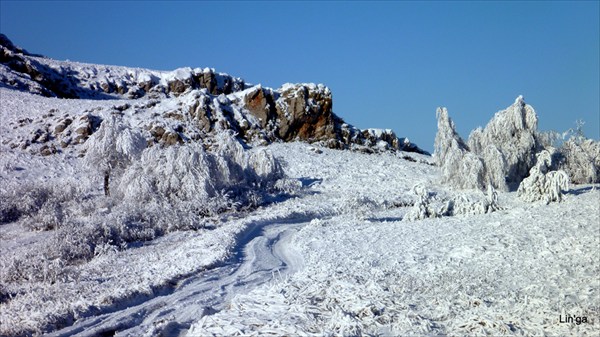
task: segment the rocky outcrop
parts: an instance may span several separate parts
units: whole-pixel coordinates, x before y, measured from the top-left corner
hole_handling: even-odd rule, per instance
[[[318,142],[328,147],[340,149],[353,149],[369,152],[392,150],[426,153],[405,138],[398,138],[393,131],[373,129],[361,130],[349,125],[333,113],[332,93],[325,85],[306,84],[287,84],[276,90],[257,85],[234,95],[214,98],[201,92],[193,92],[183,99],[187,101],[192,97],[188,110],[190,117],[201,131],[210,133],[214,130],[230,129],[247,143],[283,141],[295,141]]]
[[[152,143],[170,145],[209,138],[214,133],[229,130],[237,134],[240,139],[249,144],[265,144],[278,141],[296,141],[317,142],[332,148],[360,150],[366,152],[397,150],[424,152],[404,138],[399,138],[390,130],[360,130],[348,124],[334,114],[332,92],[323,84],[286,84],[277,90],[247,84],[242,79],[216,72],[210,68],[182,68],[167,72],[130,68],[55,61],[31,54],[15,46],[2,34],[0,40],[0,82],[7,86],[37,94],[62,98],[114,98],[143,99],[133,107],[129,103],[109,109],[106,113],[127,114],[148,113],[148,119],[145,128]],[[99,125],[100,119],[84,113],[81,117],[71,116],[53,122],[52,130],[41,132],[38,138],[43,139],[45,135],[60,142],[55,145],[57,149],[84,142]],[[39,139],[31,139],[35,144]]]
[[[276,111],[274,101],[274,95],[272,91],[263,89],[260,85],[248,89],[243,98],[243,103],[248,111],[257,118],[258,118],[261,128],[266,128],[269,122],[271,122],[276,116]]]
[[[0,64],[11,71],[0,71],[0,82],[17,89],[51,97],[68,98],[115,98],[119,96],[134,99],[150,95],[157,97],[177,96],[187,91],[198,89],[206,89],[211,95],[228,94],[244,90],[245,86],[244,80],[222,73],[218,73],[209,68],[202,69],[183,68],[170,72],[162,72],[120,67],[80,64],[50,62],[42,56],[29,53],[23,49],[15,46],[5,35],[0,34]]]
[[[332,101],[330,89],[322,85],[306,84],[299,84],[295,85],[287,84],[280,89],[280,96],[276,103],[276,112],[280,122],[278,130],[278,135],[282,140],[287,141],[298,139],[312,141],[319,141],[332,139],[336,138],[334,118],[332,111]]]

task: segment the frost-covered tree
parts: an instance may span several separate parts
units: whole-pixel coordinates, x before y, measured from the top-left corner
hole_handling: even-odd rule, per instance
[[[552,154],[548,151],[543,149],[536,157],[536,164],[531,168],[529,176],[522,181],[517,192],[519,197],[528,202],[543,201],[546,203],[557,201],[562,201],[563,191],[568,190],[569,186],[569,178],[566,172],[561,170],[557,171],[550,171],[552,164]]]
[[[468,147],[455,130],[455,125],[448,115],[447,108],[437,108],[438,130],[436,135],[434,147],[434,156],[436,164],[442,169],[442,182],[449,184],[458,188],[477,188],[482,189],[485,185],[485,175],[483,162],[479,157],[474,155],[470,152]]]
[[[592,183],[596,183],[600,182],[600,142],[589,139],[579,140],[572,138],[567,141],[557,150],[559,161],[555,166],[563,170],[569,175],[571,182],[578,184]]]
[[[578,121],[576,128],[561,134],[557,132],[537,132],[537,116],[533,108],[525,103],[520,95],[510,107],[497,113],[484,128],[478,128],[472,131],[466,144],[455,131],[455,127],[445,108],[437,109],[438,131],[435,142],[435,159],[442,172],[442,181],[457,188],[477,188],[483,190],[485,186],[490,185],[495,189],[506,191],[511,187],[518,186],[526,177],[530,178],[521,189],[534,188],[536,179],[545,181],[551,177],[557,181],[547,183],[547,187],[538,187],[544,189],[553,184],[561,185],[565,173],[571,183],[600,183],[600,142],[586,139],[582,130],[583,122]],[[539,152],[545,149],[552,156],[547,171],[559,170],[546,176],[542,164],[536,164],[536,154],[540,154],[542,163],[546,155]],[[547,194],[552,201],[560,197],[551,195],[550,191],[540,190],[538,193]],[[562,139],[563,143],[557,150],[553,148]],[[537,198],[524,196],[525,199]]]
[[[585,123],[581,120],[576,120],[575,127],[561,133],[554,131],[541,132],[537,135],[541,141],[544,148],[552,151],[553,161],[553,169],[562,169],[568,174],[571,182],[576,184],[595,183],[600,182],[600,141],[596,141],[586,138],[583,131],[583,126]]]
[[[260,149],[252,152],[246,151],[241,143],[236,139],[236,135],[228,131],[219,133],[215,138],[216,142],[217,158],[220,170],[223,174],[221,179],[224,179],[225,183],[230,185],[245,181],[251,184],[259,184],[266,181],[274,181],[284,176],[283,169],[279,161],[274,158],[271,152],[264,149]]]
[[[503,191],[508,191],[508,186],[506,180],[506,176],[508,169],[508,165],[504,154],[494,145],[490,144],[485,147],[480,153],[484,164],[485,182],[488,187],[494,188]]]
[[[484,129],[478,129],[472,132],[468,141],[468,146],[474,154],[483,157],[486,167],[486,174],[490,183],[497,189],[506,190],[506,184],[518,184],[528,173],[535,161],[535,154],[540,150],[540,144],[537,138],[537,116],[533,107],[525,103],[522,96],[519,96],[511,106],[504,110],[497,112]],[[502,159],[494,159],[497,154],[501,154]]]
[[[284,177],[280,164],[267,150],[258,150],[251,154],[240,145],[231,133],[217,136],[215,147],[212,151],[208,151],[199,143],[189,143],[161,148],[157,146],[146,149],[139,160],[128,168],[122,178],[118,190],[126,202],[153,202],[181,207],[187,207],[197,214],[215,214],[232,207],[232,203],[243,205],[251,203],[249,199],[276,185],[277,180]]]
[[[128,166],[131,162],[139,157],[146,146],[146,139],[138,132],[133,130],[115,116],[111,116],[103,120],[99,128],[86,142],[86,154],[84,158],[85,163],[90,167],[98,171],[102,174],[104,182],[104,189],[105,195],[109,195],[110,191],[109,186],[112,172],[116,170],[119,171]]]
[[[456,131],[455,124],[449,116],[446,107],[442,107],[437,109],[436,113],[438,130],[436,134],[434,146],[434,159],[437,165],[441,166],[449,159],[456,156],[457,152],[460,157],[464,152],[468,151],[468,147]]]
[[[562,134],[556,131],[552,130],[548,131],[542,131],[537,133],[537,138],[542,148],[549,148],[558,147],[564,138]]]
[[[517,185],[528,173],[534,162],[535,153],[541,148],[536,136],[537,117],[533,108],[524,102],[520,95],[510,107],[497,113],[484,128],[478,128],[472,131],[466,144],[456,132],[454,124],[450,119],[445,108],[438,109],[437,113],[438,121],[438,130],[435,143],[435,160],[442,170],[442,181],[458,188],[476,188],[482,190],[488,185],[499,190],[506,191],[511,184]]]
[[[203,198],[214,195],[216,190],[210,178],[212,173],[215,169],[214,164],[200,144],[187,144],[183,146],[171,146],[164,148],[155,146],[144,151],[141,159],[129,168],[121,180],[120,188],[125,198],[146,201],[158,195],[171,199],[185,200],[197,196]]]

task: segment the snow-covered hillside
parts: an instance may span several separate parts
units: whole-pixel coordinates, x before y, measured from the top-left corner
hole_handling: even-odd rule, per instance
[[[600,185],[552,185],[550,168],[557,155],[545,152],[521,154],[533,162],[519,173],[531,171],[525,186],[542,194],[528,203],[516,190],[496,191],[490,183],[485,190],[459,190],[445,183],[455,167],[470,173],[461,156],[472,155],[488,172],[493,159],[458,137],[446,113],[438,146],[453,160],[442,164],[390,130],[356,129],[333,113],[331,91],[321,84],[287,84],[278,89],[263,88],[211,69],[186,68],[168,72],[57,61],[30,54],[1,36],[0,102],[0,336],[69,335],[93,336],[366,335],[597,335],[600,328]],[[597,179],[597,142],[572,142],[576,160],[560,162],[570,176]],[[496,121],[475,140],[498,142]]]
[[[6,36],[0,34],[0,86],[49,97],[102,100],[122,100],[121,104],[92,107],[100,111],[83,111],[77,117],[83,121],[76,120],[72,114],[59,114],[54,111],[48,111],[42,123],[36,123],[24,117],[11,122],[11,128],[27,127],[34,133],[33,138],[12,142],[11,146],[26,147],[41,140],[49,147],[41,151],[45,154],[59,152],[73,142],[81,143],[94,131],[102,118],[99,114],[137,115],[135,127],[142,127],[151,134],[155,142],[171,144],[202,140],[226,129],[235,132],[239,139],[249,144],[263,144],[279,141],[301,140],[320,143],[332,148],[349,148],[369,152],[384,150],[398,150],[425,153],[406,138],[398,138],[392,130],[361,130],[346,123],[333,112],[332,92],[322,84],[284,84],[278,89],[265,88],[260,85],[252,85],[239,78],[207,68],[182,68],[171,71],[164,71],[59,61],[31,54],[20,48],[14,46]]]

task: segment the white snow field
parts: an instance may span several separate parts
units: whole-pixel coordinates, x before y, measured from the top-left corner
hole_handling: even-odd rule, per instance
[[[155,120],[175,129],[181,121],[165,116],[207,93],[192,89],[176,97],[123,99],[116,95],[106,100],[48,98],[0,86],[0,336],[28,336],[45,334],[55,336],[388,336],[489,335],[498,336],[599,336],[600,326],[600,185],[572,185],[560,202],[523,202],[515,192],[499,192],[498,201],[478,190],[459,191],[441,184],[441,172],[430,156],[398,151],[369,154],[298,142],[257,145],[245,150],[225,136],[223,149],[218,141],[204,143],[213,153],[188,143],[146,149],[138,161],[112,176],[111,197],[103,195],[102,176],[86,163],[85,142],[96,141],[93,134],[87,141],[74,139],[63,148],[50,151],[48,143],[59,144],[60,138],[39,142],[37,138],[62,128],[74,137],[85,134],[94,117],[106,120],[115,114],[134,131],[149,130]],[[94,72],[98,67],[72,63],[100,85],[108,80]],[[151,81],[185,76],[190,71],[149,74]],[[217,191],[217,179],[240,195]],[[107,73],[128,73],[127,68],[98,68]],[[233,101],[245,92],[218,96]],[[138,192],[155,191],[154,197]]]
[[[418,162],[407,161],[391,154],[371,155],[313,147],[303,143],[273,144],[268,148],[287,163],[285,169],[289,177],[299,179],[306,190],[301,196],[259,209],[240,219],[225,220],[214,230],[173,233],[136,249],[108,252],[79,267],[78,279],[52,284],[31,284],[27,294],[1,305],[3,330],[12,324],[38,326],[45,318],[66,309],[80,313],[72,325],[51,334],[56,336],[77,335],[175,335],[187,332],[187,336],[262,335],[573,335],[597,335],[598,322],[599,228],[599,193],[594,186],[576,186],[563,202],[548,205],[521,203],[514,193],[500,193],[500,206],[505,209],[489,214],[448,217],[411,222],[402,219],[414,198],[411,188],[420,182],[441,196],[453,193],[437,184],[438,169],[428,164],[429,157],[411,154]],[[559,323],[568,315],[587,318],[587,323]],[[15,235],[3,228],[2,246]],[[156,284],[175,278],[174,284],[153,289]]]
[[[381,155],[368,156],[325,150],[322,155],[313,155],[297,147],[293,151],[290,145],[277,145],[278,151],[288,162],[292,176],[319,175],[324,181],[314,187],[332,203],[351,205],[352,198],[360,195],[372,197],[373,205],[358,202],[340,214],[326,219],[315,218],[294,235],[290,246],[302,259],[301,270],[235,297],[227,310],[202,317],[190,330],[187,336],[224,335],[372,335],[395,336],[448,335],[548,335],[555,336],[578,335],[599,335],[599,260],[600,192],[593,186],[577,186],[564,202],[547,205],[523,203],[516,199],[515,193],[502,193],[499,200],[503,210],[489,214],[448,217],[418,221],[400,221],[405,209],[381,207],[405,195],[414,183],[424,181],[434,190],[440,189],[435,183],[437,169]],[[587,318],[588,324],[560,323],[568,315]],[[370,214],[365,217],[360,207],[369,208]]]

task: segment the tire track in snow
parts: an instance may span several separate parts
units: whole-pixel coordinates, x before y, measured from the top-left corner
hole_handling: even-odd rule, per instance
[[[156,290],[156,296],[145,299],[135,299],[129,302],[121,302],[116,310],[80,319],[70,326],[49,334],[49,336],[128,336],[161,335],[175,336],[184,333],[190,325],[203,316],[213,314],[223,309],[236,294],[248,292],[257,286],[301,269],[303,265],[302,257],[287,245],[295,232],[311,220],[309,216],[296,217],[257,223],[240,238],[231,260],[222,265],[181,280],[171,289]]]

